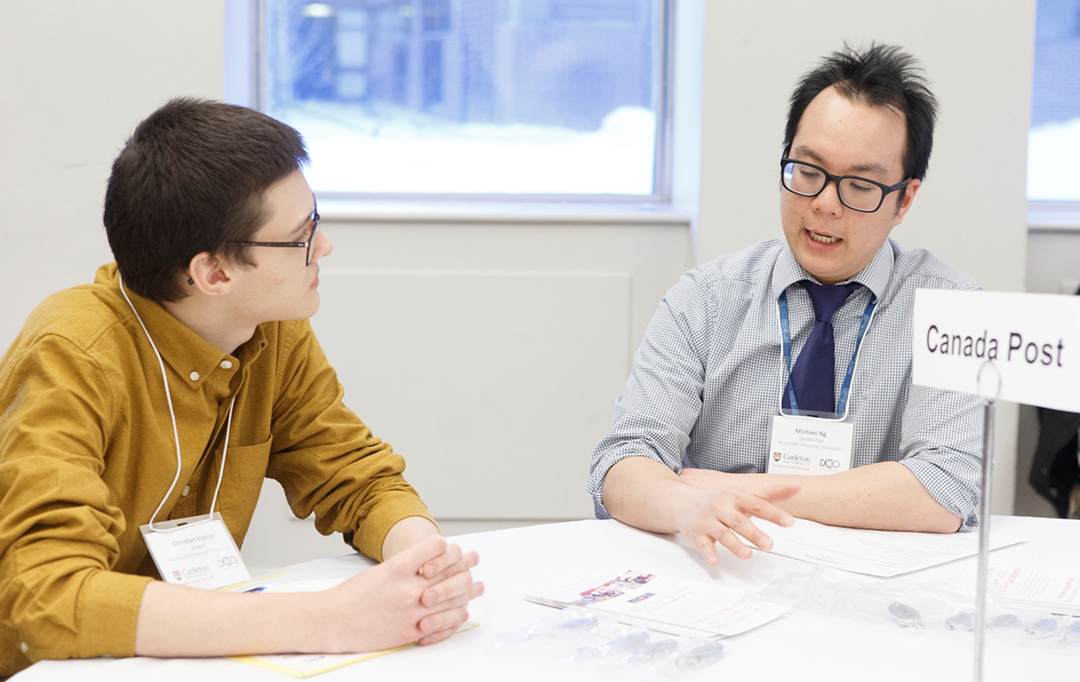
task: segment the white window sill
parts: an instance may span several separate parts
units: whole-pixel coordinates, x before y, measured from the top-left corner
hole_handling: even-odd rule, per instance
[[[690,212],[666,204],[644,203],[554,202],[531,203],[486,201],[413,201],[321,199],[317,207],[323,220],[337,222],[453,223],[514,223],[637,224],[669,224],[673,226],[689,226],[694,218]]]
[[[1029,203],[1027,214],[1027,223],[1029,231],[1062,231],[1067,232],[1080,231],[1080,203],[1034,203]]]

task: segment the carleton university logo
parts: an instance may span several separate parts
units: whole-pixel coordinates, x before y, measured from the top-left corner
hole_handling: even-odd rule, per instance
[[[781,453],[779,452],[774,452],[772,456],[775,462],[779,462],[781,458]]]
[[[182,576],[180,571],[178,570],[174,570],[173,573],[175,579],[179,581],[182,580]]]

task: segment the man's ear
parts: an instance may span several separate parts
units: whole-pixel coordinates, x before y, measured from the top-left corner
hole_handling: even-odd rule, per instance
[[[207,295],[222,295],[227,293],[231,290],[232,280],[230,273],[229,263],[219,255],[202,252],[191,258],[186,276],[192,283],[186,285],[186,290],[190,291],[194,288]]]
[[[920,179],[912,179],[903,191],[902,197],[897,206],[896,213],[894,217],[894,226],[899,225],[910,208],[913,202],[916,193],[921,185]]]

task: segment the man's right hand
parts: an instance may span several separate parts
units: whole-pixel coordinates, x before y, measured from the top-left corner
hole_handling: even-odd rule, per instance
[[[621,459],[608,470],[603,489],[604,506],[613,517],[631,526],[658,533],[681,532],[694,547],[700,551],[710,566],[719,564],[715,544],[719,543],[744,560],[751,556],[751,550],[738,539],[735,532],[765,550],[772,546],[771,540],[750,521],[753,516],[784,526],[794,523],[793,516],[772,504],[792,497],[800,488],[798,484],[769,482],[765,475],[760,475],[762,484],[750,492],[731,475],[707,471],[693,484],[683,480],[664,464],[647,457],[634,456]]]
[[[436,534],[322,594],[327,624],[336,623],[324,640],[329,650],[344,652],[369,651],[390,648],[413,642],[428,645],[447,639],[468,618],[467,603],[483,594],[484,585],[472,580],[471,569],[478,564],[478,556],[474,551],[463,555],[459,548]],[[437,573],[432,566],[442,567]]]
[[[675,516],[674,520],[679,530],[694,547],[699,550],[710,566],[716,566],[719,562],[715,546],[718,542],[742,560],[752,557],[752,550],[738,538],[736,533],[762,549],[769,550],[773,544],[771,538],[754,525],[750,517],[762,518],[781,526],[791,526],[795,518],[770,503],[788,499],[800,490],[799,485],[783,484],[768,485],[754,495],[738,486],[708,488],[693,486],[682,483],[683,489],[674,488]]]

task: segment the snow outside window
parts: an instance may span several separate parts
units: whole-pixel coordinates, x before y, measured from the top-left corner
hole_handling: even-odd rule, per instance
[[[431,196],[517,198],[567,197],[612,200],[667,200],[665,129],[668,9],[666,0],[331,0],[315,3],[302,0],[263,0],[261,103],[263,111],[297,128],[305,138],[313,161],[306,178],[319,195]]]
[[[1027,193],[1030,202],[1080,202],[1080,0],[1038,0],[1037,8],[1031,127],[1029,134]]]

